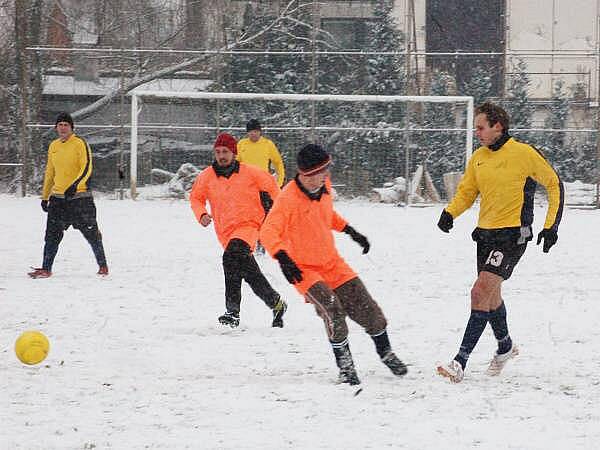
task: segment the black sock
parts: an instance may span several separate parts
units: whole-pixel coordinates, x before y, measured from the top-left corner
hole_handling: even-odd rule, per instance
[[[484,330],[487,324],[489,313],[485,311],[471,310],[471,314],[468,321],[460,348],[458,353],[454,359],[460,363],[464,370],[468,359],[472,351],[476,345]]]
[[[349,344],[347,338],[344,338],[344,340],[340,342],[334,342],[330,341],[336,361],[337,366],[341,369],[353,368],[353,361],[351,353],[349,348]]]
[[[503,354],[508,352],[512,346],[512,341],[509,335],[506,318],[507,314],[504,302],[496,309],[489,312],[489,321],[494,333],[495,337],[498,342],[498,354]]]
[[[391,352],[391,347],[388,336],[387,332],[385,329],[379,333],[375,335],[370,335],[373,340],[378,354],[382,359],[390,350]]]

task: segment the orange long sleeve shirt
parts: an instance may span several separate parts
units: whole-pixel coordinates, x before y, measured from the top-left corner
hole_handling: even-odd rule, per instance
[[[341,258],[335,246],[332,230],[341,232],[348,223],[334,210],[331,192],[331,183],[328,178],[325,185],[327,192],[323,194],[319,200],[310,199],[300,188],[295,180],[288,182],[275,202],[260,230],[260,240],[265,248],[271,255],[275,255],[278,251],[283,250],[300,266],[324,267]]]
[[[232,238],[240,238],[249,244],[253,249],[258,237],[259,229],[265,217],[265,212],[260,199],[260,191],[267,192],[274,201],[279,193],[279,189],[274,178],[267,173],[257,168],[240,163],[238,171],[232,173],[230,177],[218,176],[212,166],[205,169],[197,176],[191,191],[190,198],[191,207],[197,220],[200,221],[202,215],[208,213],[206,206],[207,201],[210,206],[210,213],[213,218],[215,230],[220,243],[225,247]]]

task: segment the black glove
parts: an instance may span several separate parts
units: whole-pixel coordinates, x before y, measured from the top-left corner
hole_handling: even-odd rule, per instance
[[[440,218],[437,225],[443,232],[448,233],[453,227],[453,216],[444,209],[441,214]]]
[[[64,193],[65,199],[68,199],[74,196],[75,195],[77,186],[76,183],[73,183]]]
[[[303,280],[302,272],[295,263],[284,250],[279,250],[274,256],[278,261],[280,265],[282,272],[290,284],[295,284]]]
[[[358,232],[350,225],[346,225],[342,231],[347,234],[356,242],[363,248],[363,254],[367,254],[370,249],[370,244],[368,240],[365,236]]]
[[[48,211],[48,200],[42,200],[41,203],[41,207],[43,211],[47,213]]]
[[[539,245],[543,239],[544,242],[543,245],[543,252],[548,253],[551,247],[557,242],[558,236],[557,231],[553,229],[544,229],[538,234],[537,241],[537,245]]]
[[[273,205],[273,201],[269,193],[265,191],[261,191],[259,192],[261,203],[265,212],[267,215]]]

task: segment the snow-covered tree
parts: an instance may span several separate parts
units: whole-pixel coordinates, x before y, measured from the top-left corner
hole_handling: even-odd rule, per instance
[[[473,96],[475,105],[481,104],[493,95],[493,91],[492,74],[489,73],[489,66],[482,63],[475,62],[473,70],[470,71],[471,76],[467,79],[460,83],[457,83],[457,95],[464,95]]]
[[[531,128],[534,108],[529,99],[529,87],[531,83],[526,64],[522,59],[519,59],[515,65],[513,75],[507,90],[507,98],[505,103],[506,109],[509,114],[511,123],[511,128]]]
[[[373,95],[401,95],[404,91],[406,82],[405,78],[403,57],[395,55],[370,55],[364,65],[365,78],[362,84],[362,93]],[[404,38],[395,21],[392,11],[394,2],[390,0],[377,0],[374,7],[373,19],[368,21],[364,52],[401,52],[404,47]]]
[[[548,107],[548,115],[545,121],[545,127],[552,129],[561,129],[565,128],[569,115],[569,99],[564,87],[564,81],[560,79],[555,82],[553,89],[553,95],[550,103]],[[561,148],[564,148],[565,140],[566,136],[564,132],[552,132],[544,142],[544,146],[554,153],[559,152]]]
[[[440,132],[422,132],[419,141],[419,151],[416,158],[418,164],[423,164],[431,176],[439,192],[443,192],[443,173],[461,171],[464,163],[465,154],[464,147],[464,132]],[[449,128],[454,126],[456,109],[454,105],[446,103],[427,103],[423,109],[423,119],[422,124],[424,128]],[[454,81],[450,75],[444,72],[437,71],[432,74],[429,95],[443,96],[450,95]]]
[[[228,58],[223,68],[224,75],[220,85],[214,85],[212,89],[233,92],[300,93],[309,93],[311,84],[310,80],[311,62],[306,56],[283,54],[254,54],[247,56],[237,54]],[[290,51],[294,52],[309,51],[311,42],[310,9],[298,5],[287,17],[265,32],[260,38],[239,46],[239,50],[249,50],[265,52]],[[251,104],[246,102],[238,105],[231,104],[225,105],[224,116],[233,123],[239,122],[240,118],[247,118],[255,117],[264,122],[273,122],[277,116],[277,125],[287,125],[303,123],[302,105],[290,106],[296,111],[291,111],[280,103],[255,102]],[[243,27],[246,33],[254,34],[267,27],[273,19],[266,10],[247,4]]]
[[[403,174],[405,140],[403,134],[399,132],[362,131],[351,134],[343,145],[350,150],[340,155],[341,159],[339,166],[349,171],[370,173],[368,179],[362,179],[361,182],[376,185]],[[405,94],[406,81],[403,56],[374,54],[368,56],[363,66],[354,70],[357,77],[358,87],[357,93],[371,95],[400,95]],[[404,47],[404,36],[396,24],[392,12],[393,0],[379,0],[374,3],[373,19],[367,22],[364,52],[401,52]],[[375,125],[379,127],[403,127],[406,108],[406,104],[372,103],[353,107],[359,111],[359,123]],[[359,143],[360,149],[352,150]]]

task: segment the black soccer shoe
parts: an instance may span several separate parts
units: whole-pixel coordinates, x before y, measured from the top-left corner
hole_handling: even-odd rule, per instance
[[[358,385],[361,383],[355,370],[352,366],[351,368],[345,368],[340,370],[338,378],[338,383],[341,384],[345,383],[351,385],[351,386]]]
[[[273,316],[272,327],[276,327],[283,328],[284,324],[282,319],[287,309],[287,305],[285,301],[279,299],[279,300],[272,310]]]
[[[407,372],[407,367],[392,351],[388,351],[381,360],[392,372],[395,376],[404,376]]]
[[[219,323],[230,326],[232,328],[236,328],[239,324],[239,320],[240,322],[239,316],[234,313],[226,312],[226,313],[218,318]]]

